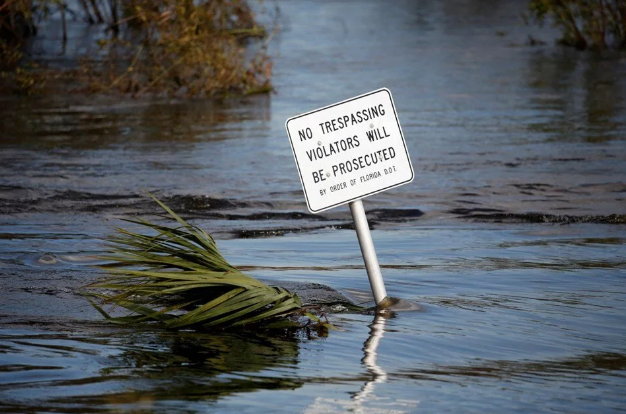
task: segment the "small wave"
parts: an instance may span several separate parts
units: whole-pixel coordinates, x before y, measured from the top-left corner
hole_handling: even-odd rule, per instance
[[[418,209],[374,209],[367,212],[368,217],[374,220],[383,221],[407,221],[419,218],[423,216],[424,212]]]
[[[476,364],[458,365],[450,365],[436,364],[424,367],[403,369],[394,373],[390,373],[390,377],[401,379],[410,378],[420,380],[430,380],[456,382],[462,382],[463,378],[486,378],[509,379],[513,378],[522,381],[537,382],[548,376],[553,377],[558,377],[562,380],[575,382],[584,376],[597,376],[598,381],[605,376],[622,376],[622,372],[626,367],[626,356],[619,353],[601,352],[577,355],[563,358],[553,359],[524,361],[506,360],[486,360]]]
[[[583,223],[606,224],[626,224],[626,214],[592,215],[560,215],[545,213],[507,213],[497,209],[484,209],[484,208],[470,209],[460,208],[447,211],[448,213],[456,215],[466,219],[471,219],[476,221],[506,223],[543,223],[566,224]]]
[[[143,193],[111,194],[69,190],[47,193],[37,192],[19,187],[1,186],[0,191],[0,212],[7,214],[35,212],[39,213],[50,212],[84,212],[95,213],[102,212],[122,214],[162,214],[161,208]],[[178,214],[185,218],[258,221],[309,221],[314,222],[343,220],[349,217],[343,213],[321,214],[314,214],[304,211],[297,211],[297,207],[291,203],[284,203],[267,200],[258,200],[252,201],[233,198],[220,198],[203,195],[157,195],[160,200]],[[373,209],[366,212],[372,224],[378,222],[393,222],[413,220],[424,216],[423,210],[410,209]],[[14,193],[28,190],[28,197]],[[256,232],[252,229],[248,234]]]
[[[76,201],[88,200],[92,200],[96,201],[101,200],[117,200],[131,198],[135,198],[139,196],[135,195],[106,194],[84,192],[72,190],[67,190],[58,193],[46,199],[51,200]]]
[[[330,224],[322,226],[304,227],[277,228],[259,229],[238,229],[230,231],[227,233],[237,238],[258,238],[282,236],[287,234],[302,233],[328,229],[354,229],[353,223],[339,223],[335,224]]]

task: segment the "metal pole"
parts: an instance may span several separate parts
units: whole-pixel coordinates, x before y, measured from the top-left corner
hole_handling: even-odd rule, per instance
[[[355,225],[358,238],[375,301],[378,306],[385,307],[387,295],[375,250],[364,209],[361,199],[350,203],[350,208]]]

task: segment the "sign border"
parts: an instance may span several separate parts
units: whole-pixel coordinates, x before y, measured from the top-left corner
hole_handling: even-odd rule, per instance
[[[397,112],[391,92],[388,88],[384,87],[379,89],[369,92],[326,106],[304,113],[288,118],[285,123],[285,126],[294,158],[296,163],[301,184],[305,197],[306,204],[309,211],[315,214],[358,200],[368,197],[372,195],[410,183],[414,180],[415,175],[405,138],[399,121]],[[298,159],[296,155],[288,125],[290,121],[343,104],[371,95],[381,92],[382,91],[386,92],[389,96],[392,107],[409,165],[411,173],[410,179],[375,191],[316,210],[312,210],[309,199],[303,179]]]

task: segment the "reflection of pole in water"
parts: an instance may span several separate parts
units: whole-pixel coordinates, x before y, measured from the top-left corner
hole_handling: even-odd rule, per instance
[[[391,413],[403,413],[412,412],[419,401],[411,401],[407,400],[399,401],[393,401],[387,398],[376,398],[374,394],[375,384],[386,382],[387,378],[387,374],[381,367],[377,365],[377,350],[385,331],[386,319],[390,317],[391,313],[385,313],[376,315],[372,323],[369,325],[370,329],[369,337],[365,342],[363,348],[364,355],[361,361],[371,376],[371,380],[367,381],[356,394],[352,396],[350,400],[344,400],[333,398],[329,398],[317,397],[313,403],[303,412],[307,414],[348,412],[361,414],[386,412]],[[368,405],[365,405],[368,399],[370,400]]]
[[[357,405],[357,412],[361,411],[361,404],[373,391],[376,383],[381,383],[387,381],[387,374],[381,367],[377,365],[377,350],[382,337],[383,337],[386,320],[383,315],[377,313],[370,327],[370,335],[363,346],[364,356],[361,361],[366,367],[368,371],[372,376],[371,380],[366,382],[358,393],[353,397]]]
[[[381,338],[383,337],[386,320],[382,314],[377,314],[373,322],[369,325],[370,329],[369,337],[365,342],[363,347],[364,357],[360,360],[365,366],[369,374],[371,374],[371,380],[367,381],[361,388],[359,392],[354,395],[351,400],[345,400],[343,401],[318,397],[312,405],[305,410],[304,414],[314,414],[332,412],[350,412],[363,414],[380,412],[379,407],[364,407],[363,404],[370,395],[373,395],[375,384],[385,382],[387,378],[386,372],[376,364],[377,356],[377,351]]]

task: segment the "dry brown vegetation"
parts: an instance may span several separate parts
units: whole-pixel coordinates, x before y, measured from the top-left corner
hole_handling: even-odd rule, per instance
[[[94,92],[117,91],[134,95],[151,94],[172,94],[194,96],[208,96],[230,94],[246,94],[270,91],[272,65],[266,50],[267,29],[259,24],[249,4],[242,0],[132,0],[128,1],[110,0],[83,0],[76,2],[80,8],[73,10],[62,0],[0,0],[0,59],[4,77],[23,90],[29,91],[42,82],[59,76],[78,78],[82,87]],[[62,43],[67,41],[68,16],[78,19],[80,24],[99,25],[108,36],[98,41],[98,52],[82,57],[80,68],[62,73],[45,70],[22,58],[21,49],[25,39],[36,34],[35,20],[47,18],[61,19],[63,30]]]
[[[529,15],[533,22],[540,24],[547,20],[551,21],[553,25],[561,30],[562,36],[558,43],[568,46],[572,46],[580,50],[589,48],[594,49],[607,49],[626,50],[626,0],[529,0]]]

